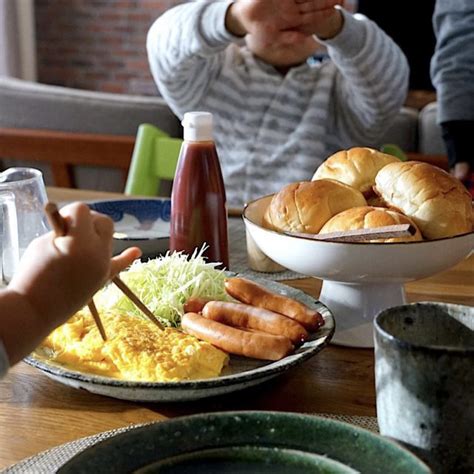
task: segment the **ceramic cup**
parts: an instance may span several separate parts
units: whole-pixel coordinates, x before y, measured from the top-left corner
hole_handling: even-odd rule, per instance
[[[474,307],[439,303],[417,303],[390,308],[378,314],[375,320],[375,366],[377,401],[377,416],[381,434],[400,441],[428,463],[436,473],[474,473]]]

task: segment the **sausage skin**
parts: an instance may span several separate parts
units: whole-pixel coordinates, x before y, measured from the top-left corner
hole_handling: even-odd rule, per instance
[[[278,313],[246,304],[220,301],[209,301],[204,307],[201,314],[208,319],[235,327],[253,329],[270,334],[287,336],[291,340],[293,344],[298,345],[304,342],[307,338],[308,334],[304,327],[296,321]]]
[[[274,293],[259,285],[249,280],[243,278],[233,277],[225,280],[225,288],[228,294],[241,302],[262,308],[282,314],[297,321],[309,331],[315,331],[325,323],[320,313],[309,308],[302,303],[293,299]]]
[[[205,305],[212,300],[209,298],[199,297],[195,297],[193,298],[189,298],[185,303],[183,306],[184,313],[192,312],[197,313],[201,313]]]
[[[282,336],[278,336],[262,333],[252,332],[231,327],[215,321],[207,319],[201,315],[192,312],[183,314],[181,322],[182,327],[184,331],[229,353],[259,359],[276,361],[288,355],[293,350],[293,346],[289,338]]]

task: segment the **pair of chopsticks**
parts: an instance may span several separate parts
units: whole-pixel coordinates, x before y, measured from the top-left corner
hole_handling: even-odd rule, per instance
[[[294,232],[283,232],[286,234],[291,236],[302,237],[313,240],[321,241],[344,242],[360,242],[377,239],[385,239],[412,236],[416,234],[416,228],[410,224],[400,224],[367,229],[359,229],[347,231],[334,232],[322,234],[313,234]]]
[[[113,276],[112,281],[137,307],[160,329],[164,329],[163,325],[159,322],[155,316],[135,294],[118,276]],[[57,236],[67,236],[67,225],[66,221],[59,212],[56,204],[49,202],[45,205],[45,211],[51,226]],[[92,297],[88,304],[89,309],[97,326],[103,341],[107,340],[106,333],[93,299]]]

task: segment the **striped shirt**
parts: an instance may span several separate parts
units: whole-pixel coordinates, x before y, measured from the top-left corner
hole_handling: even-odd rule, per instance
[[[151,71],[161,93],[178,117],[191,110],[206,110],[214,115],[215,140],[222,167],[228,202],[233,207],[256,198],[278,191],[287,183],[311,179],[315,170],[329,155],[342,148],[365,145],[374,142],[390,124],[404,102],[408,83],[408,67],[404,55],[391,39],[371,21],[360,15],[352,15],[343,10],[344,27],[334,39],[323,42],[328,50],[329,60],[311,61],[291,69],[283,76],[272,66],[258,59],[247,49],[242,40],[230,34],[225,27],[225,15],[231,1],[193,2],[174,7],[157,19],[148,33],[147,48]]]

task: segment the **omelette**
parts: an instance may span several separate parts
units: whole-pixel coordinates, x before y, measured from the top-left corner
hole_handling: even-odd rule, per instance
[[[84,310],[77,313],[64,324],[53,331],[43,342],[42,347],[50,350],[52,360],[71,369],[129,381],[154,382],[173,382],[209,378],[218,376],[228,361],[228,355],[210,344],[173,328],[158,329],[153,323],[135,316],[106,312],[100,314],[107,336],[107,341],[103,341],[91,315]]]

